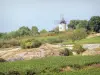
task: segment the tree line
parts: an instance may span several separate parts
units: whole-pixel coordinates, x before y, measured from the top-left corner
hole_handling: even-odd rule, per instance
[[[98,32],[96,33],[100,32],[100,16],[92,16],[89,21],[87,20],[70,20],[70,23],[68,24],[68,28],[73,30],[76,29],[81,29],[82,28],[86,29],[87,33],[89,31]],[[39,32],[38,28],[36,26],[32,26],[32,28],[31,29],[25,26],[23,26],[18,29],[18,30],[7,33],[0,33],[0,38],[8,38],[6,39],[19,37],[28,36],[36,36],[43,33],[45,33],[49,32],[44,29]],[[59,28],[58,27],[53,29],[50,31],[57,33],[59,32]]]
[[[39,32],[38,28],[36,26],[32,26],[32,28],[31,29],[25,26],[23,26],[18,29],[19,30],[9,32],[7,33],[0,33],[0,38],[9,38],[7,39],[12,38],[20,37],[27,36],[35,36],[40,34],[41,32],[41,34],[44,33],[48,32],[44,29]]]
[[[92,16],[89,21],[85,20],[71,20],[69,24],[68,23],[68,28],[73,29],[77,29],[84,28],[88,31],[100,32],[100,16]]]

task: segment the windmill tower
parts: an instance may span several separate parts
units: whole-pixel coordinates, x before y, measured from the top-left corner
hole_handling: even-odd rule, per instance
[[[66,31],[66,22],[63,17],[62,20],[61,19],[59,26],[58,24],[59,28],[59,32],[63,32]]]

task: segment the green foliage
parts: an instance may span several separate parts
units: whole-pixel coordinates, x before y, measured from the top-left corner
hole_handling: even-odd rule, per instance
[[[86,28],[86,27],[88,23],[88,21],[86,20],[71,20],[69,24],[68,25],[69,28],[73,29]]]
[[[32,35],[37,35],[38,33],[38,28],[36,26],[32,26],[32,31],[31,29]]]
[[[100,16],[92,16],[89,21],[89,24],[92,30],[92,31],[99,32],[100,32]]]
[[[13,31],[8,33],[7,34],[8,38],[11,38],[9,39],[14,38],[15,38],[21,35],[20,34],[18,31]]]
[[[67,56],[72,55],[72,53],[69,49],[65,48],[64,50],[61,50],[60,55],[63,56]]]
[[[23,26],[19,28],[18,31],[18,32],[20,36],[30,35],[30,29],[27,27]]]
[[[8,37],[7,33],[0,33],[0,39],[9,39],[9,35]]]
[[[80,21],[76,26],[77,29],[84,28],[86,28],[87,24],[88,26],[88,21],[86,20],[80,20]]]
[[[47,33],[47,30],[44,29],[39,32],[42,34]]]
[[[33,39],[25,39],[21,41],[21,46],[23,49],[32,48],[36,48],[40,46],[41,44],[41,42],[37,40]]]
[[[0,33],[0,38],[2,38],[4,34],[5,33]]]
[[[69,24],[68,25],[69,28],[74,29],[76,28],[76,25],[80,22],[77,20],[71,20]]]
[[[33,43],[33,48],[36,48],[40,46],[41,44],[41,42],[37,40],[34,40]]]
[[[73,34],[76,39],[79,40],[86,38],[87,34],[86,30],[82,28],[81,29],[77,29],[73,32],[75,33]]]
[[[71,33],[66,33],[66,37],[68,40],[72,40],[72,42],[76,42],[74,41],[79,40],[86,38],[87,34],[86,30],[82,28],[80,29],[74,29],[76,30],[69,32]]]
[[[79,54],[85,51],[85,49],[79,44],[75,44],[73,47],[73,51],[75,51]]]

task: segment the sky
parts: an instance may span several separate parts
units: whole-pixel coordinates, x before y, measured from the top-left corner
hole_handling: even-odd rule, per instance
[[[28,26],[30,28],[33,26],[37,26],[39,30],[45,29],[49,31],[50,30],[56,27],[63,16],[67,22],[67,24],[68,24],[70,20],[75,19],[79,19],[84,20],[84,19],[88,20],[92,17],[90,16],[100,16],[100,0],[0,0],[0,32],[8,32],[17,30],[19,27],[24,26]]]

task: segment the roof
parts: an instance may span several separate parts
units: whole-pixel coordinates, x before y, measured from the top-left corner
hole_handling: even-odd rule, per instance
[[[66,24],[66,21],[64,19],[63,17],[62,20],[61,19],[60,24],[63,24],[61,23]]]

